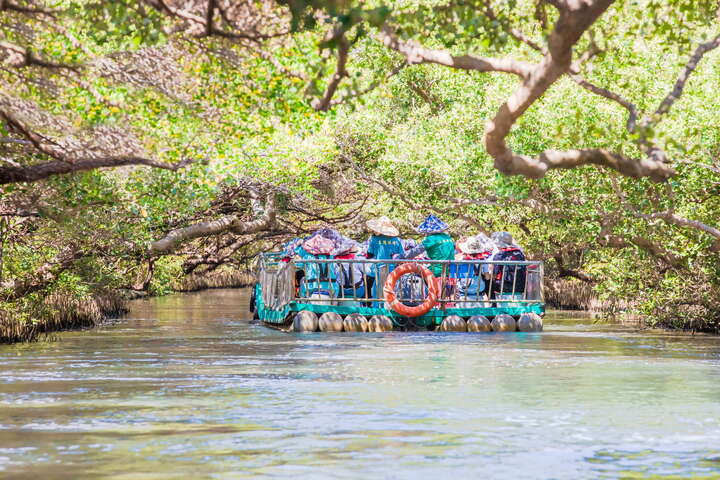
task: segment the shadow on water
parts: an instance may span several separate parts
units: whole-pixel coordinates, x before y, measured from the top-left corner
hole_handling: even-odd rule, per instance
[[[90,331],[61,333],[58,342],[0,347],[0,478],[222,478],[310,476],[314,478],[434,478],[478,472],[489,478],[720,478],[720,338],[642,331],[628,327],[598,324],[582,314],[551,313],[543,333],[476,334],[404,333],[370,334],[288,334],[247,323],[247,290],[213,290],[137,301],[126,318]]]

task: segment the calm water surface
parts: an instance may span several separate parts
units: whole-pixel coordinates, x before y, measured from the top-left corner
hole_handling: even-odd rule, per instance
[[[60,333],[59,341],[0,347],[0,478],[78,479],[229,478],[264,477],[436,479],[454,477],[573,479],[592,478],[720,478],[720,338],[640,332],[624,327],[596,325],[577,316],[552,314],[546,318],[546,331],[539,334],[470,334],[402,333],[376,334],[287,334],[247,323],[247,291],[219,290],[135,302],[128,318],[91,331]]]

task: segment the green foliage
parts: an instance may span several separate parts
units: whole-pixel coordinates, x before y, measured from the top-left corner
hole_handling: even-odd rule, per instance
[[[164,295],[172,292],[172,287],[182,276],[182,258],[173,256],[171,257],[163,257],[156,261],[154,267],[154,273],[148,290],[151,295]]]

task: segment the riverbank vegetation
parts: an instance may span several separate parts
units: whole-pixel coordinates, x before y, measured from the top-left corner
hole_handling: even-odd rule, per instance
[[[0,3],[0,328],[0,339],[9,341],[99,318],[73,302],[131,291],[158,294],[239,280],[259,252],[328,223],[360,237],[365,218],[385,213],[398,221],[407,235],[425,213],[435,213],[452,223],[455,235],[502,230],[512,231],[533,258],[542,259],[553,282],[576,296],[565,303],[599,306],[608,313],[641,315],[652,325],[715,331],[720,327],[720,145],[718,1],[712,0],[493,0],[410,2],[175,0],[7,0]],[[56,298],[65,298],[61,317],[50,315]],[[89,309],[99,314],[121,308],[114,304]]]

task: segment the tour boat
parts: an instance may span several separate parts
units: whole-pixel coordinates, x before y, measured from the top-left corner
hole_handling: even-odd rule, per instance
[[[268,326],[293,331],[323,331],[327,332],[350,331],[430,330],[445,331],[541,331],[545,308],[543,294],[543,263],[539,261],[429,260],[324,259],[316,258],[295,260],[274,252],[260,254],[258,277],[250,307],[255,319]]]

